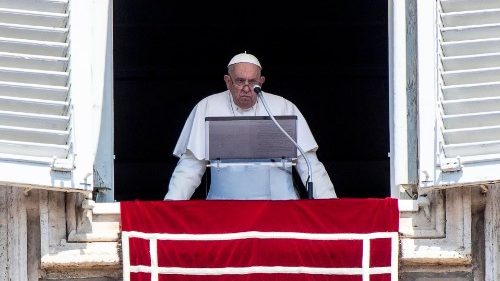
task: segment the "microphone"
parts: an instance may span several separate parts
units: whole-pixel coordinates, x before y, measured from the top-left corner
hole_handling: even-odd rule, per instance
[[[302,149],[298,144],[282,127],[276,120],[274,116],[272,114],[269,108],[265,99],[260,85],[254,85],[253,87],[253,91],[255,92],[262,102],[269,116],[273,121],[275,124],[285,135],[294,145],[300,152],[301,154],[304,158],[306,162],[308,170],[308,177],[306,181],[306,188],[308,196],[309,199],[313,199],[313,191],[312,170],[311,165],[309,160]]]
[[[253,91],[259,96],[260,94],[261,96],[262,90],[260,85],[254,85],[253,87]]]

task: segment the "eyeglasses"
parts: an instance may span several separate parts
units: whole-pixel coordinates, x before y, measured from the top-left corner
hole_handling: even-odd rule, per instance
[[[260,81],[255,79],[250,80],[242,79],[244,78],[239,78],[233,79],[231,76],[231,80],[233,84],[239,88],[242,88],[246,86],[247,85],[251,88],[253,88],[253,86],[261,84],[260,83]]]

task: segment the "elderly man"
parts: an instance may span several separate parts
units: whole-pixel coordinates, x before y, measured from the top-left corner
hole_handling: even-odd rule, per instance
[[[262,86],[266,78],[261,75],[262,66],[256,57],[245,52],[234,56],[228,64],[228,74],[223,75],[227,90],[223,92],[211,95],[198,102],[188,117],[174,150],[174,155],[180,158],[171,178],[165,200],[186,200],[190,198],[200,183],[207,166],[208,157],[205,150],[205,117],[256,116],[268,116],[266,109],[261,103],[253,89],[255,85]],[[266,199],[286,200],[299,198],[298,194],[293,185],[291,171],[278,166],[266,165],[230,165],[223,168],[211,168],[211,179],[210,188],[207,199],[251,199],[255,200]],[[312,168],[312,177],[314,181],[314,198],[336,198],[334,187],[323,165],[318,159],[316,153],[318,146],[305,119],[299,110],[293,103],[282,97],[268,93],[262,92],[266,102],[273,115],[297,115],[297,143],[305,153],[297,158],[296,169],[302,180],[305,184],[309,174],[305,157],[309,160]]]

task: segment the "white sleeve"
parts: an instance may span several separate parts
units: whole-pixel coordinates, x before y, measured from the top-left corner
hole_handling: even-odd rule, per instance
[[[324,198],[337,198],[334,186],[323,164],[319,161],[315,151],[309,151],[305,153],[310,162],[312,170],[313,190],[313,196],[315,199]],[[306,181],[308,177],[308,171],[307,164],[305,160],[303,155],[298,157],[297,162],[296,169],[304,185],[306,185]]]
[[[170,180],[167,194],[165,196],[164,200],[187,200],[191,198],[196,188],[200,185],[202,177],[206,169],[206,162],[203,160],[199,160],[195,158],[191,151],[187,150],[184,154],[182,154],[174,170]]]

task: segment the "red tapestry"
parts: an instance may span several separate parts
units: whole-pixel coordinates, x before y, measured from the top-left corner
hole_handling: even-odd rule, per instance
[[[206,281],[216,280],[247,281],[273,280],[280,281],[311,280],[326,281],[397,281],[399,211],[396,198],[380,199],[329,199],[273,201],[269,200],[225,200],[157,201],[137,201],[121,202],[121,213],[123,268],[124,280],[141,281],[145,280]]]

